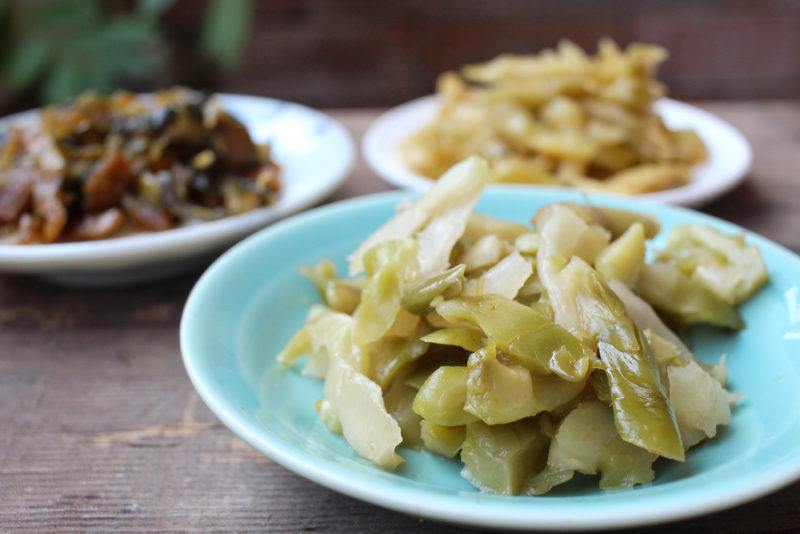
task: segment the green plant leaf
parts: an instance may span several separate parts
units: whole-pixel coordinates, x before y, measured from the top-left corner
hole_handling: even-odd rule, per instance
[[[80,71],[68,63],[60,63],[55,66],[52,72],[44,81],[41,88],[41,97],[47,103],[51,103],[56,102],[70,98],[80,93],[83,87],[80,75]]]
[[[138,13],[150,18],[155,19],[171,8],[175,4],[175,0],[139,0],[137,7]]]
[[[2,81],[13,90],[23,89],[33,83],[46,67],[48,62],[48,47],[43,41],[36,39],[26,39],[17,44],[9,53],[8,59],[3,66]]]
[[[200,42],[201,49],[210,57],[226,69],[234,69],[239,66],[244,45],[250,32],[254,3],[250,0],[209,0],[206,11]]]

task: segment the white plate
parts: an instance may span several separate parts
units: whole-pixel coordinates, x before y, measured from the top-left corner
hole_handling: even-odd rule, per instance
[[[693,128],[709,149],[709,158],[693,169],[693,181],[684,187],[637,196],[641,200],[687,206],[699,206],[726,193],[742,181],[750,170],[752,159],[752,150],[747,140],[736,128],[719,118],[695,106],[665,98],[655,102],[656,109],[670,128]],[[367,163],[381,178],[399,187],[423,190],[430,186],[431,180],[407,168],[397,149],[400,143],[434,118],[438,107],[438,98],[433,94],[393,108],[374,121],[364,137],[362,148]]]
[[[218,98],[224,108],[243,122],[256,142],[271,144],[275,160],[281,167],[282,190],[278,199],[273,205],[215,221],[192,224],[162,232],[144,233],[96,241],[34,245],[0,245],[0,272],[36,274],[65,283],[81,285],[104,285],[133,282],[167,276],[206,262],[230,245],[271,222],[318,203],[333,192],[348,175],[354,161],[354,144],[348,133],[339,123],[322,113],[294,103],[252,96],[218,94]],[[0,131],[15,122],[36,120],[39,112],[35,110],[0,119]]]

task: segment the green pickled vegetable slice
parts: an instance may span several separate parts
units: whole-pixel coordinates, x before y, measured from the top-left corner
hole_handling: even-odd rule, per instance
[[[464,409],[486,423],[493,425],[513,422],[534,415],[539,411],[533,395],[533,388],[530,371],[523,367],[512,362],[503,362],[499,360],[494,343],[470,355],[468,363],[467,395]]]
[[[684,451],[673,410],[668,400],[653,353],[641,332],[627,314],[624,305],[605,282],[600,274],[579,258],[573,258],[562,274],[566,283],[571,284],[575,292],[578,311],[585,330],[597,338],[601,360],[605,366],[617,430],[623,440],[659,455],[682,461],[684,457]]]
[[[431,301],[436,297],[441,295],[456,296],[460,294],[463,284],[465,267],[462,263],[442,273],[412,285],[404,289],[402,293],[401,303],[402,307],[412,313],[419,315],[423,315],[429,311]]]
[[[421,425],[422,419],[412,409],[417,390],[405,384],[403,380],[399,379],[393,383],[384,396],[384,404],[388,413],[397,421],[401,431],[403,445],[409,447],[417,447],[422,443],[421,432]]]
[[[627,229],[625,233],[614,241],[600,253],[595,261],[595,268],[608,280],[619,280],[629,287],[634,285],[644,262],[645,256],[645,233],[642,224],[637,221]]]
[[[391,328],[401,308],[401,285],[415,267],[417,247],[416,242],[411,238],[385,242],[375,246],[364,255],[364,265],[369,279],[361,294],[361,301],[355,312],[355,330],[356,342],[360,345],[365,345],[380,338]]]
[[[757,247],[747,244],[743,235],[733,236],[724,234],[710,227],[702,225],[684,225],[673,228],[669,234],[666,247],[658,253],[659,260],[674,265],[684,273],[702,284],[728,303],[736,305],[750,298],[768,279],[767,271],[762,257]]]
[[[651,482],[654,478],[654,472],[651,466],[658,456],[644,449],[635,446],[622,440],[619,436],[615,436],[609,443],[600,460],[599,467],[601,472],[600,489],[618,489],[632,487],[636,484],[643,484]]]
[[[418,391],[413,403],[413,411],[423,418],[437,424],[447,426],[458,426],[477,420],[476,416],[464,410],[467,397],[467,390],[468,368],[461,366],[442,366],[432,373],[426,380]]]
[[[307,327],[303,327],[295,333],[278,356],[277,359],[280,365],[286,367],[290,367],[302,356],[310,351],[312,347],[311,342],[311,338]]]
[[[566,380],[581,381],[587,374],[593,355],[592,351],[566,330],[557,325],[540,313],[529,307],[509,299],[496,295],[484,295],[477,297],[465,297],[444,301],[436,307],[437,313],[449,322],[455,324],[466,324],[480,328],[494,343],[512,359],[532,372],[545,375],[554,373]]]
[[[450,427],[436,424],[426,420],[422,420],[421,425],[421,438],[425,448],[435,453],[450,459],[455,456],[461,448],[466,437],[466,430],[465,426],[454,426]]]
[[[587,474],[595,474],[599,467],[601,458],[608,444],[617,434],[611,409],[606,405],[598,401],[582,402],[566,416],[559,426],[550,446],[548,457],[548,465],[558,470],[577,471]]]
[[[635,287],[636,292],[654,307],[672,314],[689,324],[698,323],[705,323],[733,329],[740,329],[745,326],[735,308],[702,284],[681,272],[677,267],[664,263],[654,263],[643,265]]]
[[[531,418],[510,424],[490,426],[482,422],[473,422],[466,426],[466,438],[461,449],[461,459],[464,464],[462,475],[479,489],[505,495],[519,494],[531,478],[544,467],[549,440],[541,431],[536,421]]]
[[[470,352],[474,352],[486,345],[486,339],[481,333],[473,329],[467,328],[456,327],[452,328],[446,328],[437,330],[430,333],[421,338],[421,341],[434,344],[457,346],[462,348]]]
[[[367,375],[385,389],[400,372],[405,370],[428,351],[428,343],[414,338],[388,337],[371,344],[369,352],[369,363],[372,371]]]

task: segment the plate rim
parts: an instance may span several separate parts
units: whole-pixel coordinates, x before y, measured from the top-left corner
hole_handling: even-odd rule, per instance
[[[65,272],[104,272],[117,269],[152,265],[216,250],[245,235],[253,232],[273,222],[317,204],[332,194],[347,180],[355,166],[356,145],[348,130],[337,120],[322,111],[291,101],[254,95],[227,93],[213,93],[209,96],[219,98],[225,109],[226,101],[231,105],[248,100],[271,106],[288,106],[325,122],[343,148],[340,166],[330,169],[326,168],[322,174],[327,176],[321,187],[314,189],[304,197],[295,198],[289,203],[264,206],[248,212],[211,221],[190,224],[159,232],[143,232],[100,240],[65,243],[18,245],[0,243],[0,272],[27,274],[43,274]],[[32,120],[44,108],[36,108],[0,118],[0,130],[14,121]]]
[[[634,196],[614,195],[607,192],[597,193],[606,196],[615,196],[647,202],[660,203],[688,207],[696,207],[706,204],[730,191],[747,179],[753,167],[753,148],[745,135],[728,121],[698,106],[674,99],[664,97],[657,100],[655,105],[660,108],[672,109],[680,112],[693,114],[705,122],[712,123],[730,139],[742,153],[742,162],[734,173],[721,179],[696,181],[685,186],[657,192]],[[403,103],[388,109],[371,122],[361,142],[361,151],[370,169],[384,181],[398,187],[425,191],[433,181],[404,166],[396,155],[386,155],[381,146],[386,132],[393,129],[394,123],[403,115],[425,111],[430,107],[433,112],[439,98],[437,94],[430,94]],[[554,186],[546,186],[511,184],[491,184],[489,188],[521,187],[536,188],[551,188]],[[567,190],[577,190],[576,188],[562,187]],[[393,150],[398,149],[395,143]]]
[[[452,506],[465,503],[476,504],[467,500],[455,502],[453,496],[430,495],[431,499],[421,500],[419,491],[352,473],[348,468],[303,450],[298,450],[262,429],[253,428],[238,418],[235,407],[226,407],[203,376],[203,367],[192,355],[191,326],[192,316],[200,312],[198,303],[215,278],[224,277],[228,265],[261,240],[269,239],[267,235],[291,232],[311,219],[323,219],[339,212],[385,202],[395,204],[401,200],[417,196],[418,192],[402,190],[383,192],[339,201],[304,212],[255,233],[228,250],[204,272],[191,291],[183,311],[180,327],[180,346],[183,363],[191,382],[206,405],[230,430],[278,464],[303,477],[339,493],[394,511],[450,523],[491,528],[515,529],[554,529],[574,531],[630,527],[668,523],[721,511],[760,498],[800,479],[800,453],[793,466],[763,470],[755,484],[749,483],[742,488],[687,503],[672,501],[668,507],[620,513],[616,512],[587,520],[579,516],[566,519],[563,515],[544,514],[539,510],[526,514],[515,508],[519,516],[499,517],[495,510],[482,511],[480,506]],[[657,208],[680,212],[727,229],[741,231],[760,245],[770,247],[785,260],[800,264],[800,256],[772,240],[727,221],[700,212],[677,206],[664,205]],[[590,200],[619,205],[632,204],[640,210],[647,207],[632,200],[602,195],[592,195]],[[531,188],[517,186],[485,192],[491,194],[517,190],[523,194],[532,194]],[[576,195],[576,191],[545,187],[546,192],[557,195]],[[489,507],[515,506],[510,500],[532,498],[516,496],[507,501],[487,503]]]

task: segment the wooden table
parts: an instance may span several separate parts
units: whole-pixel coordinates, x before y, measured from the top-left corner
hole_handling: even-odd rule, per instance
[[[199,272],[137,288],[90,290],[59,287],[25,277],[0,276],[0,531],[109,531],[113,529],[177,531],[254,530],[276,532],[458,532],[464,530],[406,516],[345,497],[299,477],[263,457],[223,427],[198,399],[182,367],[178,344],[178,327],[183,304]],[[758,232],[798,252],[800,240],[800,102],[758,102],[710,103],[703,106],[738,126],[753,143],[757,160],[749,181],[707,208],[709,212]],[[800,482],[770,496],[732,510],[686,522],[645,530],[650,533],[680,528],[682,532],[737,531],[798,531],[800,527]],[[359,161],[347,184],[333,197],[337,199],[388,189]],[[333,111],[358,141],[378,110]]]

